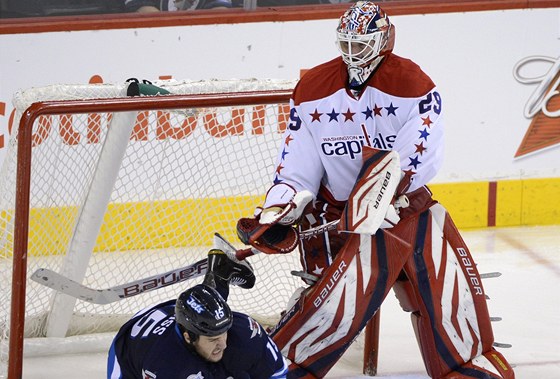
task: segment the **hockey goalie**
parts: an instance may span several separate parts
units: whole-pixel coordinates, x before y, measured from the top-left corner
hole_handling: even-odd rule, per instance
[[[494,339],[481,279],[472,256],[446,209],[434,199],[426,185],[437,173],[443,158],[443,139],[442,98],[433,82],[416,64],[393,53],[395,27],[381,8],[372,2],[359,1],[348,9],[340,19],[336,35],[341,56],[308,71],[295,88],[291,99],[290,124],[283,137],[273,184],[268,191],[263,205],[253,217],[239,220],[237,229],[240,240],[266,253],[288,253],[298,248],[303,270],[301,274],[306,286],[272,332],[273,338],[291,364],[288,378],[323,378],[376,312],[392,288],[404,311],[409,312],[427,372],[433,378],[514,378],[514,372],[504,356],[493,347]],[[317,231],[311,238],[300,238],[300,231],[309,229]]]

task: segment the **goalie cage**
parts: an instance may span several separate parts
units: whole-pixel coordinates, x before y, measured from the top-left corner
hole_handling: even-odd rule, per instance
[[[0,173],[0,273],[2,280],[0,318],[0,377],[21,378],[24,355],[43,354],[47,345],[49,352],[65,352],[55,341],[77,340],[76,344],[61,344],[73,350],[106,347],[116,331],[132,314],[146,306],[175,297],[195,281],[185,282],[106,305],[95,305],[53,291],[27,279],[38,268],[48,268],[93,288],[105,288],[162,273],[205,257],[215,231],[236,242],[235,225],[237,219],[252,214],[254,207],[261,204],[272,174],[280,140],[289,118],[289,98],[296,81],[250,80],[158,81],[153,84],[172,92],[169,96],[126,97],[127,84],[55,85],[18,92],[14,97],[15,115],[12,124],[12,133]],[[232,289],[229,301],[233,309],[248,313],[265,325],[274,324],[293,292],[302,283],[289,272],[300,265],[297,254],[250,257],[258,280],[252,290]],[[364,346],[364,374],[376,375],[378,323],[369,323],[366,341],[358,339]]]

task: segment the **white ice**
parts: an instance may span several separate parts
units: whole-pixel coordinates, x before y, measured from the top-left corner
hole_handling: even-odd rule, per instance
[[[502,272],[502,277],[483,280],[485,291],[490,298],[488,305],[491,316],[502,316],[502,321],[493,323],[495,341],[513,344],[512,348],[499,350],[513,364],[517,379],[556,379],[560,377],[560,225],[554,226],[495,228],[473,231],[462,231],[463,236],[469,246],[481,273],[492,272]],[[391,292],[381,308],[381,323],[378,374],[380,378],[424,379],[428,378],[425,371],[408,314],[400,309],[393,294]],[[106,353],[80,353],[79,349],[73,354],[28,357],[24,359],[24,379],[63,378],[97,379],[106,377]],[[351,347],[326,378],[370,378],[362,375],[362,347]],[[110,335],[105,339],[110,342]]]

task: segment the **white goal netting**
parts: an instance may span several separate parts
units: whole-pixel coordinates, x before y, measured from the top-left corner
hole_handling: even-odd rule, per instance
[[[123,322],[141,308],[175,297],[184,289],[203,280],[195,279],[106,305],[97,305],[60,295],[48,288],[27,279],[38,268],[48,268],[72,278],[89,287],[101,289],[126,283],[188,265],[204,257],[211,246],[213,233],[218,232],[241,248],[235,235],[235,224],[238,218],[251,216],[255,206],[259,205],[272,180],[277,151],[286,125],[288,108],[286,103],[242,105],[204,106],[171,110],[158,109],[156,104],[148,110],[115,113],[67,111],[62,114],[44,114],[33,123],[30,192],[28,225],[14,225],[18,160],[16,130],[23,113],[32,103],[59,100],[123,98],[127,83],[90,85],[59,85],[27,90],[16,94],[14,102],[17,111],[13,134],[0,173],[0,299],[3,305],[0,309],[0,378],[5,375],[10,327],[11,288],[12,276],[15,229],[24,228],[28,233],[27,274],[25,304],[25,341],[50,337],[58,341],[64,337],[116,331]],[[299,267],[297,253],[283,256],[257,256],[250,258],[258,277],[255,288],[245,291],[233,286],[229,302],[233,309],[249,313],[261,320],[276,319],[300,281],[290,276],[290,271]],[[153,83],[175,94],[189,94],[284,90],[292,90],[296,81],[252,80],[213,80],[200,82],[159,81]]]

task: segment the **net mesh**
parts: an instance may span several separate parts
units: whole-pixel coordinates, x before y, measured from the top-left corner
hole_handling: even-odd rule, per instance
[[[33,126],[33,135],[27,277],[41,267],[81,278],[76,262],[87,262],[82,284],[100,289],[119,285],[188,265],[204,257],[211,246],[213,233],[218,232],[239,248],[235,232],[237,218],[250,216],[270,185],[288,109],[286,104],[239,106],[165,110],[155,109],[139,112],[121,158],[101,165],[100,156],[118,156],[119,146],[106,141],[113,114],[78,113],[40,116]],[[251,291],[232,287],[229,302],[233,309],[248,313],[265,323],[274,323],[300,281],[290,276],[290,271],[299,267],[297,253],[279,256],[256,256],[251,258],[258,282]],[[17,138],[14,131],[2,167],[0,189],[0,299],[4,306],[0,308],[0,351],[3,376],[7,359],[10,316],[17,151]],[[114,331],[135,312],[147,306],[176,297],[184,289],[203,280],[199,278],[106,305],[97,305],[78,300],[73,304],[66,336]],[[91,99],[121,97],[127,86],[123,84],[61,85],[30,89],[16,94],[13,101],[17,111],[14,125],[18,125],[23,111],[36,101]],[[253,80],[200,81],[162,81],[153,83],[176,94],[216,93],[292,89],[295,81]],[[25,338],[50,336],[56,292],[27,279],[25,330]],[[85,207],[97,191],[107,191],[108,204]],[[99,227],[81,228],[80,223],[99,212],[103,216]],[[116,167],[114,184],[103,173]],[[82,246],[93,246],[90,251],[80,251]]]

